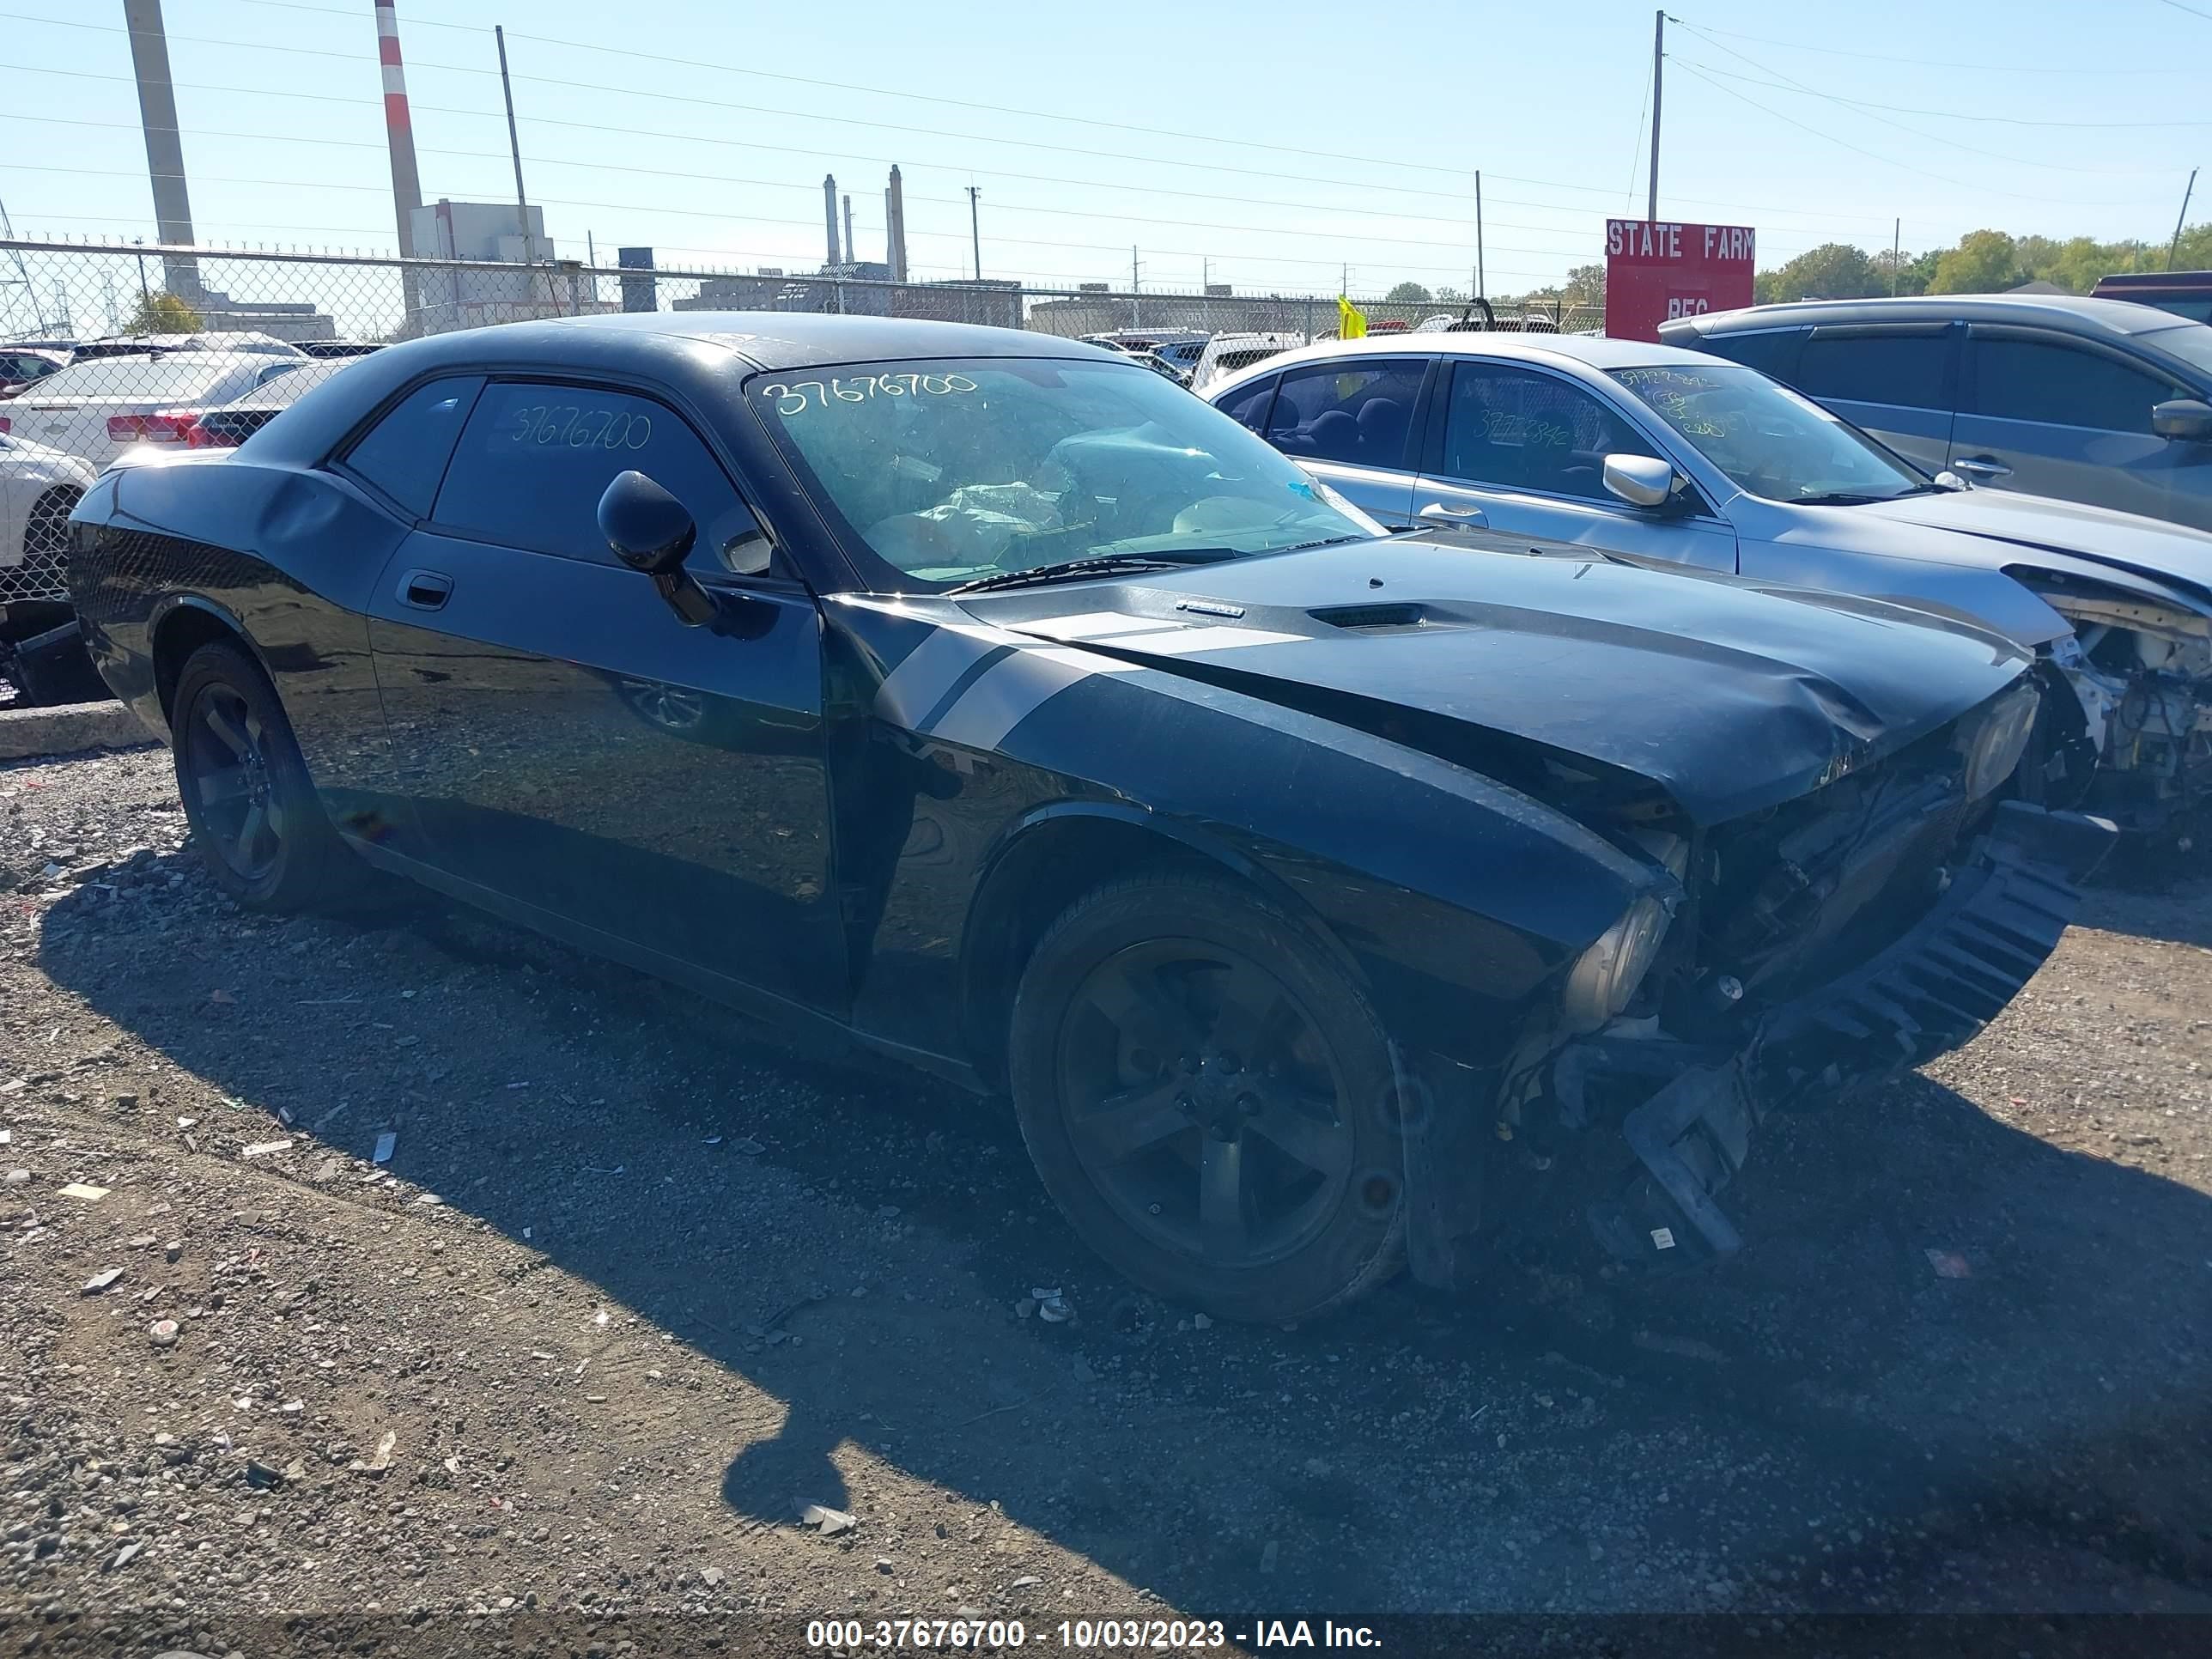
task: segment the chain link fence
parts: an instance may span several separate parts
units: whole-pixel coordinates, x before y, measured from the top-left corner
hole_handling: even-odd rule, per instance
[[[892,283],[882,265],[840,266],[806,275],[558,262],[541,265],[335,253],[0,240],[0,628],[21,632],[21,617],[66,600],[62,564],[69,510],[108,460],[134,443],[234,446],[288,402],[362,353],[397,340],[507,321],[628,312],[775,311],[882,316],[1026,329],[1069,338],[1108,336],[1127,349],[1149,349],[1187,375],[1212,340],[1231,366],[1339,333],[1335,294],[1129,291],[1095,283],[1054,289],[994,280]],[[1462,327],[1601,332],[1599,307],[1380,300],[1352,295],[1370,334]]]

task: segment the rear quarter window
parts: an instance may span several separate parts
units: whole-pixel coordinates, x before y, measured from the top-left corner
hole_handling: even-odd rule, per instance
[[[428,515],[460,430],[483,384],[479,377],[447,377],[426,383],[387,410],[343,455],[344,469],[372,485],[419,520]]]

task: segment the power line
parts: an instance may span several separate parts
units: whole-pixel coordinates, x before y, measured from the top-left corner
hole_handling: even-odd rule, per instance
[[[1225,230],[1261,235],[1313,239],[1315,233],[1299,228],[1165,219],[1153,214],[1127,214],[1006,203],[999,210],[1207,230]],[[568,167],[610,172],[626,176],[669,178],[696,182],[696,169],[652,168],[622,163],[590,161],[532,154],[522,158],[532,167]],[[195,128],[185,134],[197,139],[225,138],[246,142],[296,143],[381,151],[386,147],[380,141],[337,139]],[[1414,247],[1462,247],[1462,238],[1414,239],[1362,231],[1345,234],[1347,240]],[[0,112],[0,119],[72,125],[119,131],[137,131],[136,123],[97,121],[82,118],[33,117]],[[783,179],[763,179],[719,175],[716,183],[813,193],[819,186]],[[421,154],[505,163],[511,158],[507,154],[418,146]],[[1577,250],[1500,245],[1502,251],[1534,255],[1571,254]],[[914,194],[907,201],[963,207],[966,200]],[[1553,227],[1504,222],[1511,228],[1564,235],[1574,234]],[[367,189],[369,185],[335,185],[335,188]],[[210,179],[208,182],[254,182]],[[649,204],[633,204],[645,211]]]
[[[840,126],[862,126],[960,141],[1039,149],[1102,160],[1187,168],[1297,183],[1425,198],[1462,204],[1472,203],[1472,195],[1360,179],[1340,179],[1286,173],[1276,168],[1257,169],[1213,162],[1100,150],[1020,139],[892,123],[862,120],[854,117],[748,106],[749,113],[830,123]],[[732,107],[726,100],[688,96],[658,89],[610,85],[601,81],[579,82],[556,77],[516,74],[515,80],[600,94],[611,94],[700,106],[726,112]],[[233,50],[259,50],[362,63],[360,54],[325,48],[301,47],[268,42],[235,40],[172,33],[169,39],[216,46]],[[1855,222],[1873,222],[1877,216],[1843,214],[1770,204],[1734,203],[1686,197],[1681,198],[1698,204],[1741,211],[1786,213],[1796,216]],[[175,81],[177,88],[237,94],[300,97],[338,103],[377,104],[378,100],[341,97],[337,94],[289,93],[270,88],[229,87]],[[1389,167],[1395,171],[1431,171],[1463,178],[1466,168],[1438,167],[1398,159],[1372,158],[1316,151],[1297,151],[1328,159]],[[1503,178],[1536,187],[1608,197],[1614,193],[1609,187],[1487,173],[1486,177]],[[106,33],[128,33],[120,26],[0,12],[1,18]],[[496,68],[410,60],[408,67],[419,71],[438,70],[483,76],[496,76]],[[553,122],[592,131],[674,139],[695,138],[700,135],[643,132],[626,125]],[[21,64],[25,71],[127,82],[131,77]],[[1493,198],[1498,201],[1552,212],[1581,211],[1578,208],[1524,198]],[[704,141],[743,143],[744,147],[819,156],[829,152],[730,140]],[[414,103],[414,110],[484,118],[488,112],[428,105]],[[252,0],[256,3],[348,16],[327,8],[297,5],[288,0]],[[898,96],[909,95],[842,83],[811,82],[836,89]],[[1045,176],[1002,173],[999,176],[1036,179],[1042,182],[1073,183],[1100,187],[1102,181],[1054,179]],[[567,42],[551,42],[580,49],[629,56],[654,56]],[[696,65],[726,69],[734,73],[767,73],[721,65]],[[1216,196],[1210,199],[1251,200],[1255,198]],[[963,163],[931,163],[960,170]],[[1318,204],[1300,203],[1276,204],[1307,208]],[[547,39],[517,35],[517,39]],[[473,26],[442,25],[457,28]]]
[[[2201,69],[2177,68],[2014,65],[1973,61],[1934,59],[1918,56],[1858,52],[1818,44],[1787,40],[1725,28],[1708,28],[1672,17],[1674,21],[1705,33],[1820,55],[1929,68],[1956,69],[1979,72],[2050,76],[2201,76]],[[255,3],[274,3],[276,0],[255,0]]]
[[[1729,96],[1801,131],[1878,162],[1960,189],[2048,204],[2098,207],[2149,204],[2148,200],[2123,203],[2106,199],[2082,201],[1998,190],[1920,168],[1865,149],[1775,110],[1728,87],[1686,60],[1676,60],[1680,67]]]
[[[651,211],[670,216],[734,222],[814,228],[813,220],[780,219],[763,215],[725,213],[708,210],[665,207],[645,208],[637,204],[538,196],[541,205],[612,210]],[[381,193],[388,187],[374,184],[347,184],[327,180],[297,180],[193,174],[202,183],[316,191],[336,190]],[[136,179],[143,175],[135,169],[104,169],[42,164],[12,164],[21,172],[81,176]],[[1016,245],[1085,252],[1118,252],[1120,245],[1079,244],[1042,239],[1003,236],[997,240]],[[1249,253],[1237,256],[1243,263],[1334,266],[1342,263],[1339,258],[1316,258]],[[966,233],[909,228],[908,234],[965,241]],[[1462,267],[1456,263],[1449,265],[1401,265],[1402,270],[1456,275]],[[1195,258],[1207,257],[1200,251],[1155,246],[1155,253]],[[1501,274],[1540,281],[1547,273],[1508,270]]]
[[[1963,122],[2070,131],[2126,131],[2212,127],[2212,120],[2179,119],[2119,122],[2100,121],[2060,121],[1896,106],[1814,91],[1796,82],[1753,81],[1751,77],[1705,64],[1707,72],[1777,89],[1801,90],[1852,107]],[[2056,164],[2021,162],[2030,167]],[[1710,44],[1729,50],[1716,40]]]
[[[930,161],[916,163],[909,156],[908,164],[968,172],[982,176],[1092,189],[1139,191],[1148,196],[1170,196],[1188,200],[1284,207],[1303,211],[1352,215],[1362,217],[1419,217],[1423,215],[1412,210],[1344,207],[1336,204],[1188,190],[1150,184],[1137,185]],[[537,125],[586,132],[790,155],[817,161],[861,161],[889,166],[889,158],[799,146],[781,145],[708,135],[571,120],[534,115],[528,118]],[[173,82],[179,89],[349,105],[381,108],[379,100],[325,93],[301,93],[276,88]],[[0,69],[68,78],[130,83],[132,77],[86,70],[21,64],[0,64]],[[413,102],[414,112],[447,114],[469,118],[499,120],[497,112]],[[1870,216],[1745,207],[1751,211],[1783,211],[1856,224],[1873,222]],[[1401,192],[1455,202],[1472,202],[1473,197],[1393,185]],[[1492,198],[1549,212],[1580,212],[1583,210],[1515,198]],[[1566,228],[1515,223],[1508,227],[1550,234],[1563,233]],[[333,143],[343,141],[299,137],[293,141]],[[1802,227],[1780,227],[1784,231]]]
[[[2194,6],[2184,3],[2182,0],[2164,0],[2166,3],[2192,15],[2212,22],[2212,12],[2204,11]]]
[[[2079,167],[2040,161],[1982,149],[1954,139],[1946,139],[1876,113],[1869,118],[1923,141],[1937,143],[2010,165],[2037,169],[2113,176],[2140,176],[2147,170]],[[1755,83],[1794,91],[1835,103],[1867,111],[1877,110],[1880,106],[1844,99],[1821,91],[1756,60],[1705,34],[1692,24],[1680,25],[1712,46],[1766,75],[1778,76],[1783,86],[1772,82]],[[1718,74],[1734,81],[1749,78],[1704,65],[1709,74]]]

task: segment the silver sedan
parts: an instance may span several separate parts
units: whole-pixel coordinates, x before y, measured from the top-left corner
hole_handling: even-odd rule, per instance
[[[1574,542],[1636,560],[1862,595],[1976,618],[2036,648],[2045,661],[2046,708],[2022,787],[2052,801],[2090,800],[2137,829],[2160,829],[2212,793],[2212,535],[2129,514],[1972,487],[1948,473],[1930,477],[1823,408],[1751,368],[1669,347],[1588,337],[1502,337],[1468,332],[1333,342],[1276,356],[1206,389],[1206,396],[1383,523],[1437,532],[1488,532],[1479,544],[1495,549],[1500,536]]]

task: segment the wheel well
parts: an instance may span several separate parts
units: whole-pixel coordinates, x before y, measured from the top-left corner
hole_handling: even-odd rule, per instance
[[[1182,868],[1243,880],[1228,865],[1157,830],[1117,818],[1069,817],[1047,822],[1025,833],[993,869],[971,914],[963,958],[963,1011],[969,1051],[992,1081],[1000,1083],[1006,1031],[1023,968],[1048,929],[1080,896],[1101,886],[1138,873]]]
[[[202,646],[218,641],[240,640],[239,634],[221,618],[194,605],[181,605],[159,624],[153,641],[152,651],[159,700],[165,720],[172,719],[174,691],[184,665]]]

